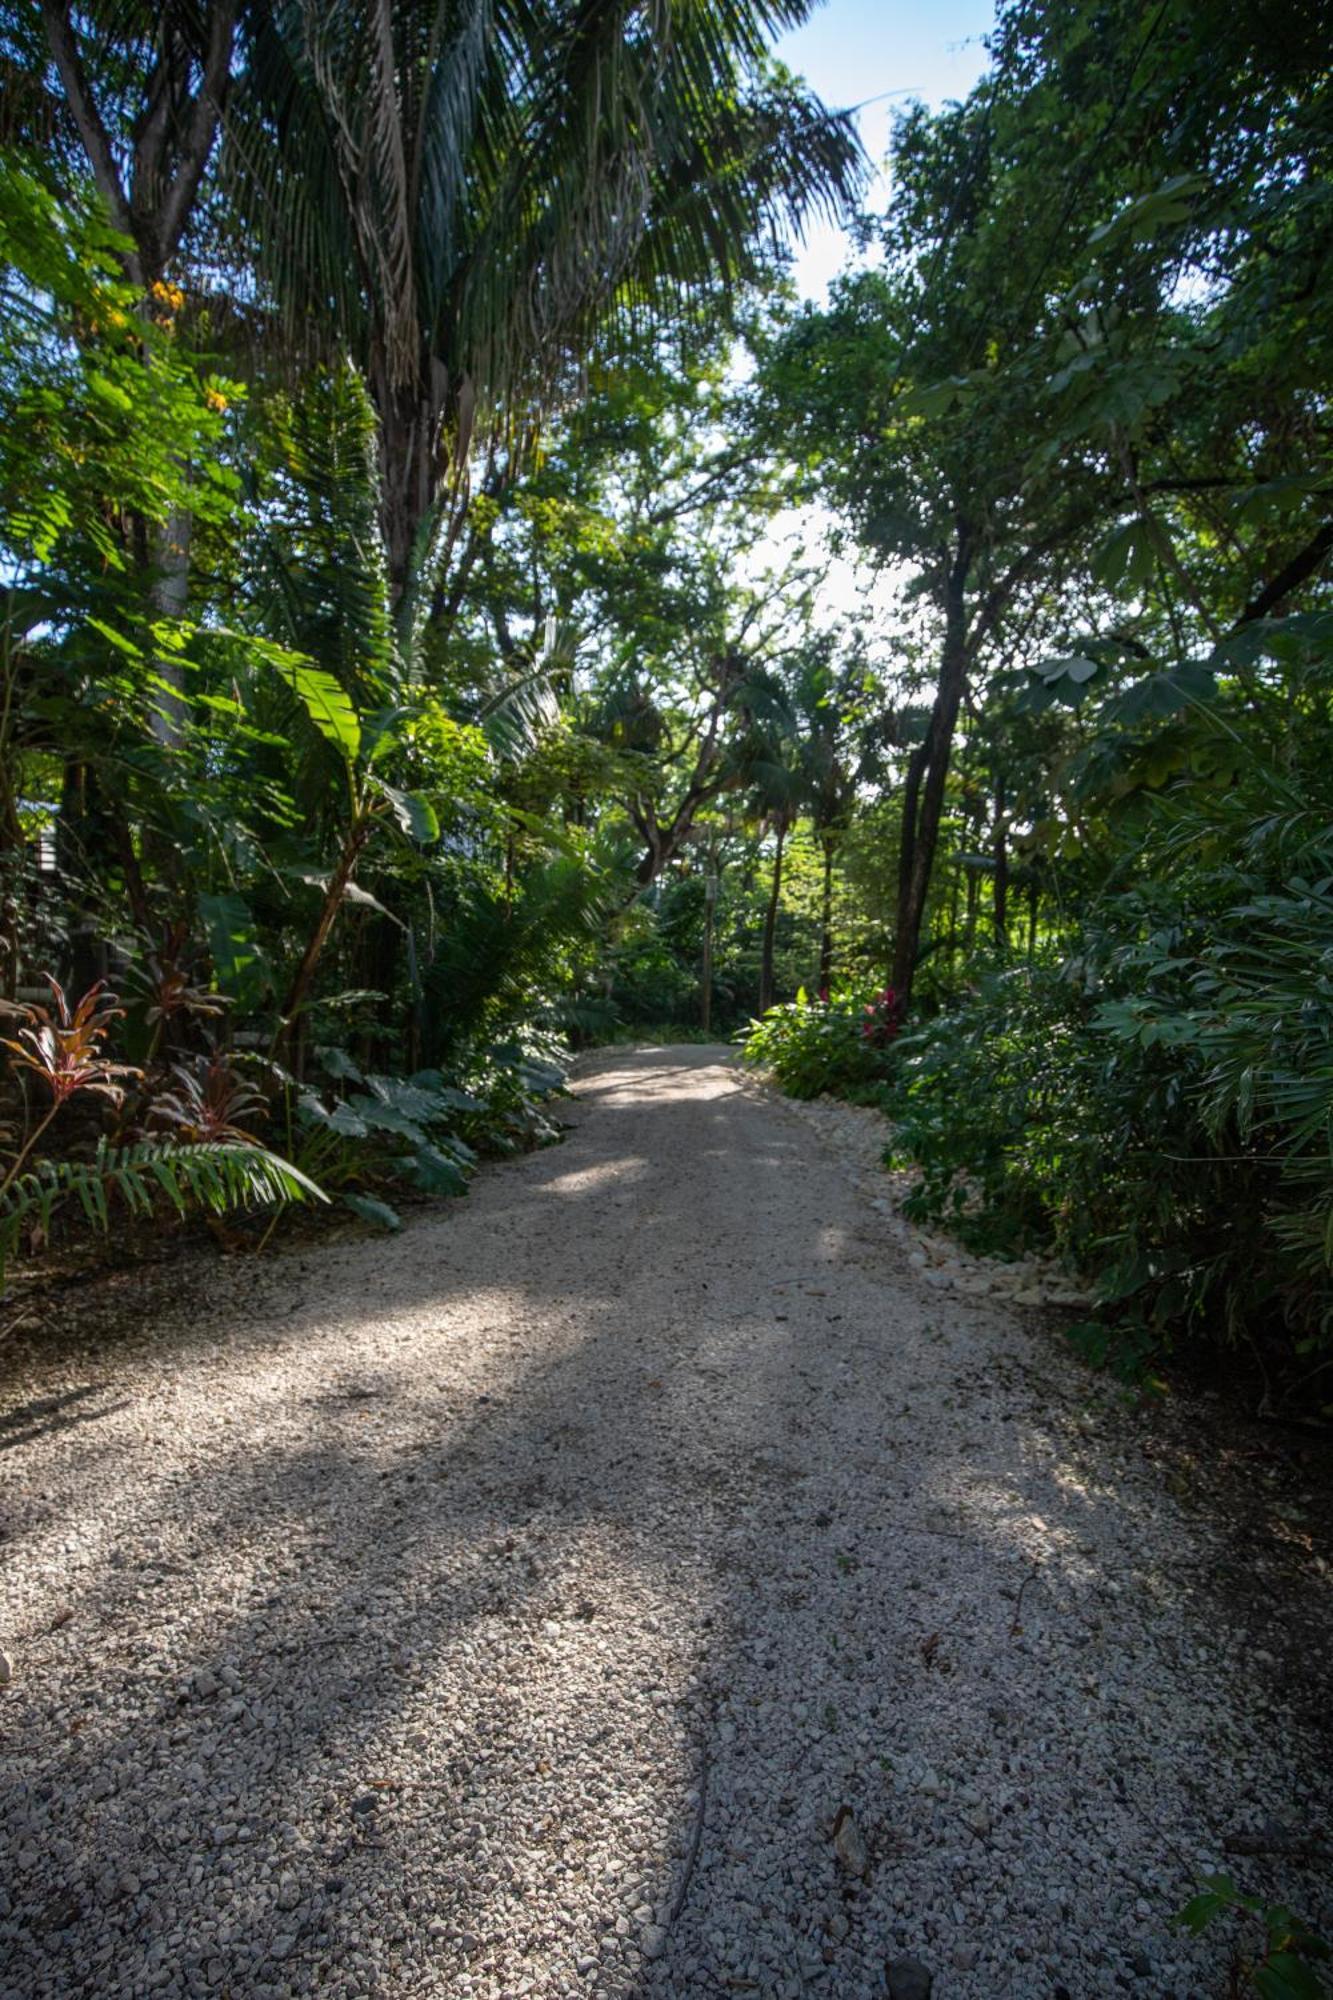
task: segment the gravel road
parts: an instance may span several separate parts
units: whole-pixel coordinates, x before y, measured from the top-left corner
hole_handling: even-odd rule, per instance
[[[13,1675],[0,1692],[0,1992],[5,1999],[156,1994],[399,1996],[923,1996],[946,2000],[1222,1997],[1235,1927],[1188,1939],[1170,1921],[1200,1870],[1219,1865],[1327,1923],[1330,1774],[1290,1627],[1257,1630],[1229,1593],[1236,1557],[1223,1525],[1172,1491],[1112,1391],[1063,1357],[1038,1318],[932,1289],[843,1162],[807,1124],[739,1082],[719,1049],[617,1053],[583,1071],[565,1145],[485,1173],[469,1199],[414,1221],[400,1237],[322,1243],[263,1262],[215,1261],[181,1307],[93,1351],[38,1352],[0,1388],[0,1635]]]

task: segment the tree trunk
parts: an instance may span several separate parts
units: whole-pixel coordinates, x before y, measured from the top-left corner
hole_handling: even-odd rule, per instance
[[[956,863],[952,870],[949,897],[947,944],[951,973],[958,949],[958,932],[960,893],[960,865]]]
[[[947,578],[945,630],[938,686],[925,741],[914,754],[904,798],[903,834],[899,870],[898,915],[891,980],[903,1013],[910,1001],[943,810],[954,730],[966,680],[969,656],[966,635],[966,582],[970,561],[967,539],[963,537]]]
[[[893,962],[891,981],[900,993],[904,990],[898,979],[903,950],[901,942],[908,935],[911,924],[911,888],[914,871],[920,794],[923,774],[929,762],[934,718],[933,713],[924,738],[910,756],[905,779],[901,827]],[[915,942],[910,955],[915,959]]]
[[[834,842],[826,833],[823,838],[823,871],[821,901],[821,937],[818,990],[822,993],[829,989],[834,958],[834,943],[832,920]]]
[[[1028,885],[1028,941],[1027,954],[1030,963],[1034,958],[1037,933],[1039,894],[1039,882],[1034,874]]]
[[[60,894],[67,903],[67,933],[61,977],[73,994],[82,994],[95,981],[107,975],[107,955],[103,933],[107,921],[106,898],[95,870],[105,847],[107,830],[102,793],[96,766],[73,758],[65,762],[55,842]]]
[[[274,1050],[290,1039],[316,969],[334,925],[341,904],[371,830],[370,820],[363,816],[353,822],[346,837],[334,871],[328,883],[318,919],[284,1001],[273,1045]]]
[[[993,841],[994,874],[993,879],[993,912],[995,937],[998,947],[1005,948],[1008,942],[1007,916],[1009,871],[1008,867],[1007,830],[1005,817],[1006,795],[1004,780],[997,780],[995,799],[995,821]]]
[[[773,1003],[774,979],[774,949],[781,888],[784,846],[788,822],[784,817],[777,822],[775,851],[771,888],[766,910],[763,932],[759,989],[759,1011],[762,1015]]]
[[[421,531],[439,497],[446,466],[442,398],[429,396],[419,383],[390,388],[381,369],[372,376],[371,387],[378,417],[381,494],[380,518],[393,604],[398,604],[410,580]]]
[[[713,950],[715,899],[709,894],[706,898],[704,943],[701,976],[701,1024],[703,1032],[707,1035],[711,1030],[711,1013],[713,970]]]

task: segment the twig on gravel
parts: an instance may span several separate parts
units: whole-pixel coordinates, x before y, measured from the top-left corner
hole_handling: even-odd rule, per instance
[[[1333,1852],[1328,1843],[1317,1838],[1305,1838],[1285,1833],[1241,1833],[1226,1834],[1222,1843],[1226,1853],[1247,1857],[1274,1855],[1302,1862],[1327,1860]]]
[[[1019,1587],[1015,1609],[1009,1632],[1011,1638],[1020,1636],[1024,1630],[1021,1621],[1023,1598],[1029,1584],[1036,1580],[1040,1572],[1040,1565],[1034,1561],[1032,1569],[1022,1581]]]
[[[697,1809],[691,1839],[679,1885],[667,1921],[668,1927],[674,1926],[684,1908],[693,1874],[700,1850],[706,1813],[709,1764],[707,1739],[701,1740]]]

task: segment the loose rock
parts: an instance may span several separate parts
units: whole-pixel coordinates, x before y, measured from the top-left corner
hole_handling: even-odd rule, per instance
[[[933,1976],[927,1967],[916,1959],[899,1959],[889,1963],[887,1967],[888,1992],[891,2000],[931,2000]]]

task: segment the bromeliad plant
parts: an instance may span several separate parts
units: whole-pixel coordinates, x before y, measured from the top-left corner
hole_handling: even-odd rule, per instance
[[[902,1009],[896,990],[890,985],[878,992],[864,1006],[861,1032],[863,1041],[872,1048],[880,1050],[888,1048],[900,1031],[902,1023]]]
[[[261,1094],[222,1057],[214,1054],[197,1059],[192,1065],[173,1065],[170,1072],[173,1087],[156,1095],[149,1110],[149,1122],[167,1125],[177,1137],[192,1144],[240,1143],[250,1145],[258,1143],[250,1125],[266,1118],[269,1110]]]
[[[99,981],[71,1006],[61,985],[51,977],[53,1006],[33,1005],[16,1010],[25,1023],[14,1037],[0,1038],[23,1080],[37,1079],[49,1093],[49,1105],[15,1152],[0,1180],[0,1283],[8,1263],[29,1234],[48,1235],[57,1210],[72,1200],[90,1225],[105,1233],[110,1225],[114,1197],[133,1215],[149,1216],[162,1197],[183,1218],[192,1208],[213,1213],[328,1197],[301,1169],[266,1148],[239,1122],[258,1113],[262,1102],[218,1060],[173,1071],[177,1088],[161,1096],[149,1114],[172,1126],[174,1136],[121,1144],[102,1136],[90,1160],[34,1158],[38,1144],[63,1108],[82,1092],[99,1095],[117,1107],[124,1101],[125,1080],[141,1078],[139,1069],[112,1060],[104,1046],[112,1025],[124,1012]]]

